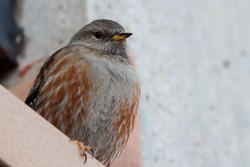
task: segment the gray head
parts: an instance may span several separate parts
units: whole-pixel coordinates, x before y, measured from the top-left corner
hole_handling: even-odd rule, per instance
[[[95,20],[85,26],[78,31],[72,38],[70,42],[70,44],[80,44],[91,49],[99,51],[102,51],[109,55],[113,55],[115,54],[117,55],[126,54],[126,46],[125,39],[133,34],[131,33],[125,33],[125,31],[123,27],[118,23],[111,20],[106,20],[102,19],[100,20]]]

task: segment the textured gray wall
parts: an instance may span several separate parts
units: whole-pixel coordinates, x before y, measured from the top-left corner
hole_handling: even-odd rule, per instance
[[[67,0],[54,1],[46,0],[37,1],[29,0],[22,0],[22,3],[20,3],[20,22],[24,29],[27,36],[27,47],[25,48],[24,59],[31,62],[35,60],[40,57],[49,56],[56,50],[67,44],[75,32],[79,30],[82,26],[86,24],[87,17],[86,16],[86,5],[84,0],[74,0],[74,2]],[[22,63],[27,63],[26,61],[22,61]]]
[[[118,21],[134,34],[128,41],[131,53],[136,56],[138,69],[143,88],[143,93],[140,111],[142,129],[143,161],[145,167],[157,166],[162,167],[250,167],[250,47],[250,1],[246,0],[196,0],[188,1],[158,0],[154,1],[148,0],[140,1],[126,0],[116,1],[106,0],[104,4],[96,0],[90,0],[88,4],[88,16],[90,20],[98,18],[110,18]]]

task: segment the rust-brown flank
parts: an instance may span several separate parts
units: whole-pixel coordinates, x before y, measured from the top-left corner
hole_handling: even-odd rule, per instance
[[[40,99],[37,103],[35,110],[39,111],[40,114],[47,119],[50,119],[45,116],[51,117],[52,124],[62,131],[67,135],[73,132],[74,124],[74,118],[78,119],[79,117],[83,119],[87,117],[88,112],[86,107],[89,100],[89,92],[91,88],[91,84],[88,78],[89,68],[89,64],[85,62],[80,60],[79,57],[75,56],[75,59],[66,55],[64,57],[60,57],[61,60],[57,61],[53,64],[55,68],[48,72],[47,79],[51,76],[57,76],[54,78],[52,78],[51,82],[47,84],[41,92],[39,97],[46,97]],[[56,117],[56,113],[61,109],[59,105],[63,100],[65,96],[68,96],[68,100],[60,106],[64,108],[61,114],[61,121],[65,123],[65,131],[61,126],[60,128],[59,117]],[[49,103],[49,107],[44,109],[45,103]],[[48,97],[48,92],[52,92],[51,97]],[[62,71],[65,71],[60,75],[55,75]],[[83,105],[79,100],[82,98]],[[79,109],[80,108],[80,112],[76,113]],[[77,116],[73,114],[81,114]],[[57,87],[59,89],[56,91]],[[80,91],[80,93],[76,92]]]
[[[129,107],[128,101],[126,98],[121,108],[117,113],[119,115],[118,119],[119,118],[114,124],[113,129],[115,129],[115,127],[120,127],[120,131],[117,134],[117,140],[121,140],[121,144],[124,145],[128,142],[127,141],[129,135],[133,129],[134,128],[134,124],[135,118],[138,108],[139,98],[140,94],[140,90],[139,85],[136,85],[135,90],[136,97],[133,99],[131,104]],[[132,129],[131,127],[132,125]]]

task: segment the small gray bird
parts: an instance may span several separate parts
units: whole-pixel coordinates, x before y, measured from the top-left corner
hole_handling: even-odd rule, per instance
[[[133,34],[124,32],[124,28],[116,22],[109,20],[96,20],[80,29],[72,38],[69,44],[54,53],[43,65],[25,102],[27,104],[56,127],[76,142],[81,150],[86,151],[94,150],[95,154],[95,158],[105,165],[108,166],[119,156],[126,145],[130,134],[133,130],[135,118],[138,108],[140,93],[140,85],[130,59],[127,54],[125,39]]]

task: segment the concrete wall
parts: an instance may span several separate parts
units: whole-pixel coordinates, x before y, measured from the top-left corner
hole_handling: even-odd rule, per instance
[[[138,71],[141,79],[143,90],[140,112],[142,129],[143,162],[145,167],[157,166],[162,167],[236,167],[246,167],[250,166],[250,75],[250,24],[249,20],[250,12],[250,2],[246,0],[219,0],[213,1],[203,0],[181,1],[165,0],[115,1],[107,0],[102,3],[96,0],[89,0],[87,4],[88,8],[89,20],[100,18],[110,18],[118,21],[134,34],[128,41],[131,54],[136,56]]]

